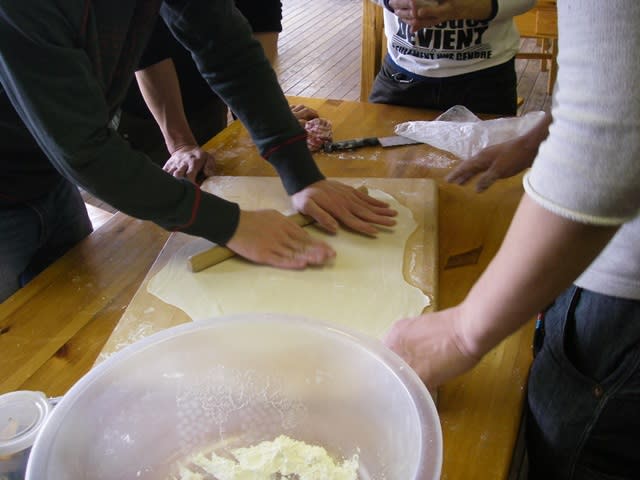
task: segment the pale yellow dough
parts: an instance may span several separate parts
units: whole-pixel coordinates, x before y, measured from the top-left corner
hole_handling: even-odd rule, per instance
[[[272,480],[276,478],[295,478],[301,480],[357,480],[358,462],[357,454],[341,463],[335,462],[324,448],[299,441],[284,435],[281,435],[272,441],[265,441],[253,446],[235,449],[230,452],[234,459],[219,456],[214,453],[208,454],[201,453],[191,456],[188,460],[189,465],[182,465],[177,480],[200,480],[209,477],[193,471],[196,468],[218,480]]]
[[[383,231],[374,239],[341,229],[337,235],[331,237],[314,227],[305,227],[309,233],[331,244],[338,254],[332,264],[319,268],[310,268],[300,271],[291,271],[256,265],[236,257],[197,273],[189,272],[187,265],[188,257],[205,249],[212,244],[203,240],[194,240],[177,252],[164,267],[148,283],[148,291],[165,302],[181,309],[194,320],[241,313],[281,313],[305,317],[346,326],[376,337],[381,337],[395,320],[417,315],[430,303],[427,295],[405,281],[403,274],[404,251],[407,240],[416,227],[411,211],[387,194],[378,190],[370,190],[370,195],[388,202],[398,211],[397,224],[393,229]]]

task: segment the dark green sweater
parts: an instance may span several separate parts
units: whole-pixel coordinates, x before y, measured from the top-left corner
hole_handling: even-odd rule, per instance
[[[291,113],[276,77],[246,21],[235,8],[232,0],[56,0],[0,0],[0,206],[26,202],[47,192],[63,175],[116,208],[135,217],[150,220],[168,229],[179,230],[225,244],[236,230],[239,213],[238,206],[200,190],[188,181],[175,179],[153,164],[144,154],[135,151],[109,127],[109,121],[123,99],[154,24],[159,14],[176,37],[192,54],[204,78],[246,125],[261,153],[278,171],[287,192],[291,194],[323,178],[306,146],[305,133]]]

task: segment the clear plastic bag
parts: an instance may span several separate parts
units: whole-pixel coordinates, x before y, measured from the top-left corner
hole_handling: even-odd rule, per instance
[[[482,120],[465,107],[457,104],[432,121],[412,121],[399,124],[395,127],[395,133],[452,153],[464,160],[472,157],[480,151],[488,146],[506,141],[525,133],[541,121],[545,114],[543,111],[530,112],[522,116],[486,120]]]

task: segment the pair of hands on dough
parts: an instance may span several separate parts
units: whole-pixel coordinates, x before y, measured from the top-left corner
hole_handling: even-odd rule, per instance
[[[236,231],[226,246],[236,253],[252,261],[281,268],[301,269],[311,265],[321,265],[335,257],[335,252],[327,243],[314,239],[309,233],[282,214],[274,210],[246,211],[242,209]],[[339,224],[365,235],[374,236],[379,232],[375,225],[389,227],[395,224],[394,216],[398,213],[385,203],[342,183],[323,179],[292,195],[293,206],[299,211],[313,218],[321,228],[332,234],[337,232]],[[177,177],[185,177],[194,182],[198,173],[205,165],[213,161],[213,157],[196,146],[185,146],[175,152],[162,169]]]
[[[274,210],[263,210],[259,211],[241,211],[238,226],[235,233],[226,246],[241,256],[258,263],[266,264],[281,268],[300,269],[312,265],[321,265],[335,257],[335,251],[325,242],[313,238],[302,228],[280,213]],[[340,224],[355,231],[374,237],[378,231],[377,224],[388,228],[395,224],[393,217],[398,214],[389,205],[347,185],[331,180],[321,180],[294,194],[292,200],[294,207],[299,211],[313,218],[321,228],[332,234],[336,233]]]
[[[301,227],[276,210],[247,211],[242,209],[236,231],[226,246],[236,253],[257,263],[270,265],[280,268],[301,269],[311,265],[321,265],[335,257],[335,252],[327,243],[314,239]],[[339,224],[365,235],[374,236],[379,232],[375,225],[390,227],[395,224],[394,216],[398,213],[385,203],[342,183],[329,180],[322,180],[311,185],[292,196],[293,206],[299,211],[313,218],[321,228],[332,234],[337,232]],[[195,148],[191,150],[183,149],[174,164],[169,160],[163,169],[177,177],[186,177],[195,182],[195,177],[200,170],[197,165],[203,165],[210,156],[205,152]]]
[[[226,246],[236,253],[256,263],[271,265],[280,268],[301,269],[311,265],[322,265],[335,257],[335,252],[327,243],[314,239],[301,227],[276,210],[245,211],[241,209],[237,230]],[[374,237],[378,231],[375,225],[390,227],[395,224],[394,216],[398,213],[385,203],[342,183],[330,180],[321,180],[292,195],[293,206],[299,211],[313,218],[321,228],[332,234],[336,233],[340,223],[357,232]],[[213,161],[213,157],[196,146],[192,148],[184,147],[174,154],[164,166],[164,170],[177,177],[186,177],[195,182],[196,175],[207,162]]]
[[[301,227],[275,210],[241,211],[237,230],[226,246],[236,253],[252,261],[281,268],[301,269],[311,265],[321,265],[335,257],[335,252],[327,243],[314,239]],[[292,196],[293,206],[299,211],[313,218],[321,228],[334,235],[337,231],[339,224],[360,233],[374,237],[378,231],[375,225],[389,227],[395,224],[393,217],[397,214],[389,205],[351,187],[336,181],[322,180],[311,185]],[[183,145],[172,154],[162,169],[178,178],[185,177],[194,182],[199,172],[204,169],[207,175],[211,174],[214,167],[214,157],[196,145]],[[303,105],[291,105],[291,111],[300,123],[319,118],[316,111]]]

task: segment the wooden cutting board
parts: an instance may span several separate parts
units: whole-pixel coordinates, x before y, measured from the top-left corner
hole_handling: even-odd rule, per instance
[[[424,310],[435,310],[437,305],[437,210],[437,187],[434,181],[429,179],[339,178],[341,182],[357,187],[361,185],[386,192],[412,211],[418,227],[407,242],[403,268],[404,278],[411,284],[421,289],[431,300],[431,305]],[[148,282],[159,270],[163,268],[175,253],[189,242],[203,241],[182,233],[174,233],[170,237],[128,306],[98,358],[97,363],[126,346],[146,336],[191,320],[189,316],[177,307],[167,304],[146,290]],[[212,177],[203,182],[202,189],[237,203],[244,209],[274,208],[284,213],[292,213],[292,208],[278,177]],[[252,275],[250,263],[247,274]]]

